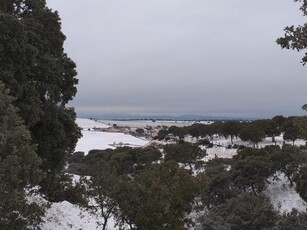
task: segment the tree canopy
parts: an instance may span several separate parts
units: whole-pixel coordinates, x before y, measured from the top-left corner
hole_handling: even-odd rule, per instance
[[[46,5],[45,0],[3,0],[0,4],[0,58],[1,62],[0,69],[0,79],[10,90],[10,94],[16,98],[14,105],[19,108],[19,114],[24,120],[31,133],[32,139],[37,147],[36,151],[42,159],[42,168],[47,171],[59,171],[64,164],[63,160],[66,153],[73,151],[77,140],[80,136],[80,132],[75,122],[75,114],[73,109],[66,107],[67,103],[75,96],[77,90],[75,85],[79,82],[76,78],[76,65],[66,54],[63,48],[63,44],[65,37],[61,30],[61,26],[60,19],[57,13],[50,10]]]
[[[40,220],[41,210],[34,204],[30,204],[26,203],[25,190],[26,187],[37,182],[39,173],[38,169],[40,162],[40,160],[35,152],[35,148],[31,143],[31,139],[30,134],[23,122],[17,113],[17,109],[12,105],[13,99],[9,96],[2,83],[0,81],[0,229],[27,229],[28,226],[35,224]]]

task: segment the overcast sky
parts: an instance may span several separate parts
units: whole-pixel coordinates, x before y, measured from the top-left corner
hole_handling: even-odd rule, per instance
[[[173,115],[190,114],[226,116],[270,117],[279,114],[287,116],[304,114],[300,107],[307,102],[307,66],[303,67],[300,62],[303,54],[292,51],[282,50],[274,41],[283,34],[283,28],[288,25],[305,23],[298,5],[291,0],[259,0],[255,1],[241,0],[47,0],[47,5],[54,10],[58,10],[61,18],[63,31],[66,36],[65,49],[69,56],[76,62],[79,81],[77,96],[71,104],[76,108],[78,116],[94,116],[113,113],[144,114],[166,114]]]

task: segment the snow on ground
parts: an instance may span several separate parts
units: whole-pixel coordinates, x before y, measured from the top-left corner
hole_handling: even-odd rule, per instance
[[[46,215],[44,219],[45,223],[42,224],[41,227],[42,230],[51,230],[58,229],[56,230],[79,229],[96,230],[97,226],[96,222],[99,221],[97,217],[89,213],[90,212],[83,211],[77,206],[70,203],[66,201],[62,201],[64,202],[50,204],[52,206],[47,210]]]
[[[228,149],[224,147],[213,147],[211,148],[207,148],[206,150],[207,156],[203,159],[208,161],[217,157],[218,158],[231,158],[235,155],[237,154],[237,149]]]
[[[149,141],[145,140],[129,135],[122,133],[115,133],[96,131],[92,131],[93,127],[99,128],[103,128],[110,127],[106,125],[94,120],[78,118],[77,123],[82,129],[82,137],[78,141],[75,150],[75,152],[81,151],[87,154],[90,150],[94,149],[98,149],[103,150],[109,148],[116,149],[115,145],[119,145],[125,146],[123,145],[134,147],[140,147],[146,145]]]
[[[290,212],[294,208],[298,210],[298,211],[302,211],[306,212],[307,204],[299,195],[295,190],[295,185],[292,186],[294,187],[290,187],[290,183],[283,173],[279,174],[281,175],[278,175],[279,180],[275,181],[271,179],[270,178],[270,183],[264,193],[269,198],[271,202],[278,211],[282,213],[285,212]]]
[[[43,230],[98,230],[98,222],[102,223],[102,218],[100,218],[96,215],[93,214],[89,211],[78,206],[70,203],[66,201],[56,203],[48,203],[45,199],[38,195],[32,195],[28,197],[28,202],[35,202],[40,205],[47,207],[45,215],[42,222],[39,227]],[[107,229],[110,230],[114,230],[115,221],[113,217],[108,220]],[[50,205],[50,209],[48,206]]]
[[[85,153],[86,155],[90,150],[94,149],[98,149],[103,150],[109,148],[115,149],[117,147],[111,145],[117,144],[118,145],[125,145],[133,147],[140,147],[145,145],[148,144],[148,141],[125,134],[121,133],[112,133],[95,131],[91,131],[83,130],[82,133],[83,137],[79,139],[77,145],[75,149],[75,152],[80,151]]]

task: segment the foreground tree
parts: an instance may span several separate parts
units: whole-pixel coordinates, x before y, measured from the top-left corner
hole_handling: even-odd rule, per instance
[[[38,225],[42,211],[36,204],[29,204],[26,202],[25,189],[32,184],[37,183],[39,173],[38,169],[40,161],[35,152],[34,146],[31,143],[30,134],[24,125],[21,119],[17,114],[17,110],[12,104],[12,97],[8,96],[8,91],[4,89],[4,85],[0,82],[0,229],[27,229]]]
[[[77,82],[74,62],[68,58],[63,49],[63,44],[65,37],[61,31],[60,19],[57,12],[53,12],[46,7],[45,0],[3,0],[0,4],[0,58],[1,62],[0,69],[0,79],[10,90],[10,94],[17,99],[13,102],[19,109],[19,113],[25,121],[25,123],[31,133],[32,138],[37,147],[37,153],[42,159],[42,170],[50,172],[57,172],[61,170],[64,164],[64,155],[73,151],[77,140],[80,136],[80,132],[75,122],[75,114],[73,110],[66,107],[67,103],[73,98],[76,92],[76,87]]]
[[[197,179],[192,176],[185,170],[177,166],[175,162],[168,161],[159,165],[154,165],[147,168],[132,180],[123,180],[120,184],[120,190],[121,192],[116,199],[122,212],[119,218],[122,222],[130,224],[132,229],[134,225],[138,229],[150,229],[154,230],[167,229],[184,229],[184,224],[188,223],[188,219],[186,218],[186,214],[191,212],[192,208],[192,203],[197,193],[198,188]]]
[[[250,148],[245,148],[239,152],[237,156],[234,156],[232,166],[229,172],[230,172],[233,181],[235,186],[242,191],[249,192],[247,191],[252,191],[254,195],[258,196],[257,195],[266,188],[267,182],[267,178],[273,175],[275,171],[268,157],[262,153],[262,150],[258,150]]]

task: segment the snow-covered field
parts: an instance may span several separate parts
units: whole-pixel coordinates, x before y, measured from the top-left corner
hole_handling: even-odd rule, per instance
[[[51,203],[44,219],[45,222],[40,225],[42,230],[94,230],[98,228],[97,222],[101,221],[97,216],[90,213],[90,212],[68,202],[64,201],[59,203]],[[126,143],[132,146],[143,146],[149,143],[145,140],[144,140],[120,133],[112,133],[92,131],[93,127],[100,128],[105,128],[109,126],[100,122],[87,119],[77,119],[78,125],[83,128],[82,132],[83,136],[79,141],[76,148],[76,151],[82,151],[86,153],[92,149],[98,149],[115,148],[109,144],[120,143]],[[290,212],[294,207],[300,211],[306,211],[307,205],[297,193],[295,192],[294,187],[290,187],[289,183],[283,174],[279,174],[279,181],[271,181],[264,193],[271,201],[275,208],[281,212]],[[207,154],[208,154],[204,160],[208,160],[216,157],[225,158],[230,158],[236,154],[236,149],[227,149],[226,146],[231,143],[229,139],[221,138],[216,137],[213,141],[214,145],[221,145],[207,149]],[[112,217],[109,221],[107,229],[112,230],[119,229],[114,227],[114,220]],[[267,139],[258,146],[264,146],[272,143],[270,139]],[[45,204],[48,202],[40,197],[30,199],[39,199],[41,203]],[[277,137],[277,144],[282,144],[282,137]],[[237,144],[244,144],[238,138],[233,141]],[[304,144],[304,141],[297,141],[296,145]]]
[[[82,128],[82,138],[80,138],[75,149],[75,152],[81,151],[87,154],[90,150],[95,149],[103,150],[109,148],[115,149],[114,145],[125,145],[133,147],[140,147],[146,145],[149,141],[145,140],[129,135],[122,133],[114,133],[98,131],[93,131],[93,128],[105,128],[110,127],[98,121],[94,121],[89,119],[78,118],[76,121],[78,126]]]

